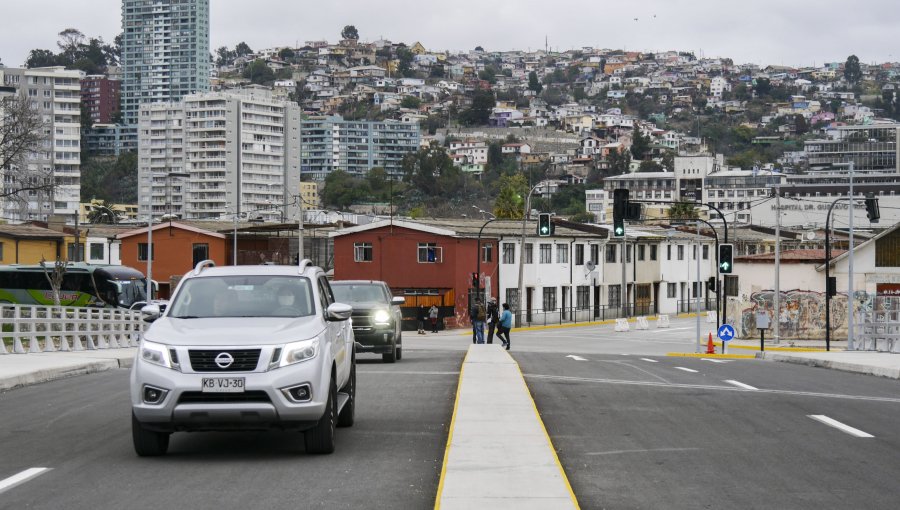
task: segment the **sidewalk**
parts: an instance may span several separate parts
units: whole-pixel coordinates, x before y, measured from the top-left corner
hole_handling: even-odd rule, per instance
[[[64,378],[119,368],[131,368],[137,348],[120,348],[116,349],[90,350],[73,352],[58,352],[27,354],[10,354],[0,355],[0,392],[18,387],[41,383]]]
[[[900,354],[894,353],[863,351],[823,352],[788,352],[767,350],[756,354],[757,358],[769,360],[807,365],[863,374],[896,379],[900,379]]]

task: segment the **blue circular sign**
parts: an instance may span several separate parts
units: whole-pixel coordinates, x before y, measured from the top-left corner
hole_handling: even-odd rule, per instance
[[[718,338],[724,341],[729,341],[733,339],[735,335],[735,331],[732,325],[727,324],[723,324],[718,328],[717,334]]]

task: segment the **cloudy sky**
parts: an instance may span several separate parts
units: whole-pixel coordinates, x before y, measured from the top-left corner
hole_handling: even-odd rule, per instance
[[[737,62],[802,66],[845,60],[851,53],[868,63],[900,60],[897,30],[900,25],[900,10],[894,0],[753,0],[742,2],[731,0],[459,0],[446,2],[402,0],[211,0],[211,47],[232,46],[243,40],[255,49],[325,39],[335,43],[344,24],[356,25],[362,40],[386,39],[410,43],[420,41],[430,50],[468,50],[480,45],[489,50],[543,48],[546,36],[552,49],[569,49],[587,46],[647,51],[673,50],[694,51],[696,55],[730,57]],[[68,26],[110,41],[121,31],[121,0],[1,0],[3,21],[0,33],[0,59],[6,66],[21,66],[31,48],[56,49],[57,33]]]

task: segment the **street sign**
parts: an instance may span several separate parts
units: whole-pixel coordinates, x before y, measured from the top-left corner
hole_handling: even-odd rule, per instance
[[[724,324],[719,327],[717,334],[718,338],[724,342],[730,341],[734,338],[735,334],[735,330],[730,324]]]
[[[763,312],[758,312],[756,319],[756,325],[757,329],[763,330],[769,328],[769,318],[767,313]]]

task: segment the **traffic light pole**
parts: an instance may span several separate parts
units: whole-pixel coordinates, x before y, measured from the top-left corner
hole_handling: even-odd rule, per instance
[[[478,275],[478,281],[475,289],[477,298],[481,298],[481,275],[480,266],[482,257],[481,248],[481,238],[483,231],[486,226],[492,222],[497,220],[497,218],[493,218],[486,221],[481,227],[478,234],[477,243],[477,252],[476,256],[477,264],[476,274]]]

